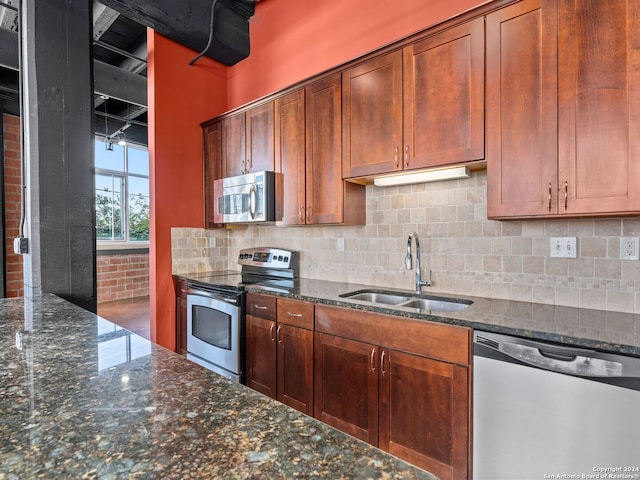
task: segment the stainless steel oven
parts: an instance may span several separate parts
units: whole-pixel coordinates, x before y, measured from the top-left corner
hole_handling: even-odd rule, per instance
[[[244,310],[244,291],[230,291],[198,283],[190,283],[187,295],[187,358],[205,367],[237,382],[242,382],[242,377]]]
[[[258,285],[262,288],[281,291],[295,287],[297,275],[297,252],[269,247],[256,247],[240,250],[237,262],[242,266],[242,271],[229,271],[211,272],[198,276],[190,277],[188,282],[187,299],[187,358],[207,368],[235,381],[243,383],[244,363],[245,285]]]

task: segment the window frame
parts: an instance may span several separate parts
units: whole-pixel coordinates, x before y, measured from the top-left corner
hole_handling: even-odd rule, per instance
[[[130,231],[129,220],[129,177],[145,179],[150,182],[150,176],[137,173],[129,173],[129,148],[134,148],[140,150],[146,151],[148,156],[148,148],[142,145],[132,145],[128,143],[123,146],[123,170],[103,168],[95,166],[96,159],[94,157],[94,176],[103,175],[119,177],[123,179],[122,186],[122,194],[123,204],[121,207],[121,217],[123,239],[101,239],[97,238],[97,230],[95,236],[97,250],[132,249],[148,249],[150,244],[149,240],[129,240]],[[105,139],[95,136],[95,148],[105,148]],[[147,196],[150,205],[150,190]],[[96,196],[98,191],[96,186]]]

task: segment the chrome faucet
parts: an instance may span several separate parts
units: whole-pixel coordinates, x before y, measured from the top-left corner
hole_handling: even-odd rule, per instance
[[[429,270],[429,280],[424,282],[421,278],[420,248],[419,238],[415,232],[409,235],[407,243],[407,253],[405,259],[405,265],[407,270],[411,270],[413,261],[412,260],[412,255],[411,250],[412,240],[415,240],[416,248],[416,293],[420,294],[423,286],[431,286],[431,270]]]

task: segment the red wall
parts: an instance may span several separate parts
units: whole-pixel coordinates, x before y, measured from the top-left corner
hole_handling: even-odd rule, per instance
[[[150,31],[148,36],[149,58],[149,149],[151,160],[150,291],[152,340],[171,349],[175,344],[175,305],[171,274],[170,227],[203,227],[203,220],[201,132],[198,123],[238,106],[281,89],[486,2],[486,0],[326,0],[315,2],[296,0],[263,0],[257,4],[256,13],[251,20],[251,56],[230,69],[211,61],[198,62],[196,67],[189,67],[188,62],[197,54]]]
[[[170,349],[175,349],[175,296],[172,282],[171,227],[203,227],[203,189],[202,135],[199,123],[226,111],[226,68],[208,59],[201,59],[194,67],[188,65],[196,53],[148,30],[148,67],[150,183],[151,208],[150,215],[150,251],[149,264],[150,286],[150,331],[152,340]]]
[[[234,108],[355,58],[408,35],[436,24],[488,1],[486,0],[327,0],[319,1],[283,0],[264,0],[257,4],[255,15],[250,19],[251,53],[249,57],[230,69],[228,103],[230,108]]]

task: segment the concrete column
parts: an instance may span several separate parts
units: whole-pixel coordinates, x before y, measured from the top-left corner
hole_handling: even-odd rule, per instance
[[[92,54],[92,0],[22,0],[21,46],[24,131],[27,195],[25,235],[29,239],[28,253],[24,255],[25,296],[54,293],[92,311],[96,310],[96,271],[93,89]]]

